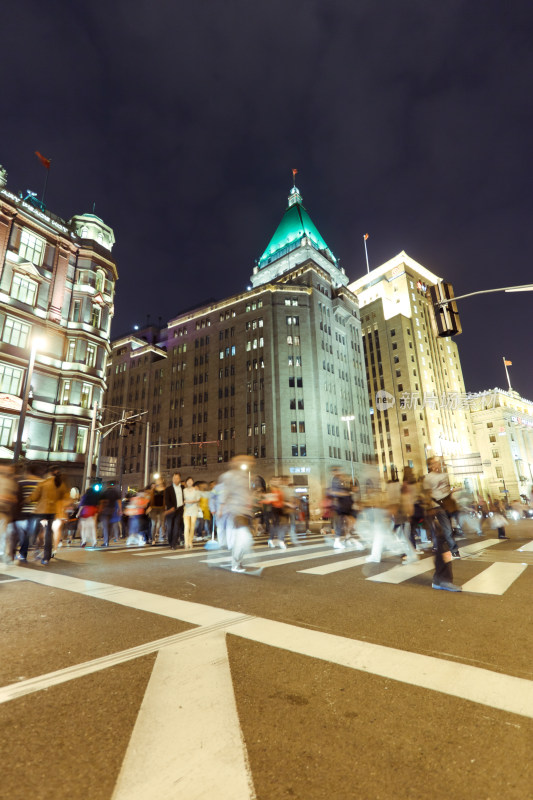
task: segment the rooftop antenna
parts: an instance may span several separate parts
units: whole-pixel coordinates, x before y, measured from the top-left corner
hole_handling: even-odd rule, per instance
[[[94,200],[93,205],[92,212],[94,216],[95,213],[95,202]]]

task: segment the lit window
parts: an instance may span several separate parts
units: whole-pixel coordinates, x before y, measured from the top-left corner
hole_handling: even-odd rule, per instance
[[[293,457],[297,457],[298,455],[298,446],[296,445],[292,445],[292,455]]]
[[[23,371],[6,364],[0,364],[0,391],[5,393],[17,395],[19,394],[22,380]]]
[[[304,421],[300,421],[299,424],[299,433],[305,433],[305,423]]]
[[[13,317],[6,317],[3,332],[2,339],[5,343],[24,348],[27,346],[30,332],[30,326],[21,322]]]
[[[96,366],[96,361],[97,349],[96,345],[88,343],[86,351],[86,366],[93,368]]]
[[[86,452],[87,432],[87,428],[78,428],[77,432],[76,441],[76,453],[80,454],[84,454]]]
[[[291,431],[291,433],[296,433],[297,431],[297,422],[295,421],[291,421],[290,425]]]
[[[75,322],[80,322],[81,320],[81,301],[79,300],[75,300],[73,305],[73,309],[72,320]]]
[[[76,341],[75,339],[68,340],[66,359],[67,362],[74,362],[75,359]]]
[[[261,424],[261,435],[265,435],[266,433],[266,424],[267,423],[263,422]]]
[[[300,456],[302,457],[306,457],[306,445],[301,445],[300,448]]]
[[[42,264],[43,259],[45,242],[42,238],[38,237],[24,229],[21,234],[21,238],[19,250],[19,255],[26,260],[38,266]]]
[[[35,301],[38,287],[38,283],[34,281],[15,273],[13,277],[11,296],[15,299],[32,306],[35,305]]]
[[[95,328],[99,328],[101,323],[101,308],[97,305],[93,303],[91,314],[91,320],[90,324]]]
[[[65,425],[57,425],[55,430],[54,447],[54,451],[63,451],[65,432]]]
[[[92,388],[91,384],[83,383],[81,393],[81,408],[90,408],[91,392]]]
[[[12,436],[13,418],[0,416],[0,446],[5,446],[10,447],[12,443]]]
[[[104,286],[105,276],[103,272],[104,271],[99,270],[96,274],[95,283],[95,288],[97,292],[103,292]]]
[[[71,383],[70,379],[63,381],[61,396],[61,401],[59,402],[63,405],[68,404],[70,399]]]

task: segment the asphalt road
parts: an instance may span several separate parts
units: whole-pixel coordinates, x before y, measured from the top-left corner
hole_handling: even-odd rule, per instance
[[[533,520],[508,525],[509,541],[497,542],[492,533],[459,541],[463,558],[453,563],[455,582],[465,588],[458,594],[431,590],[431,558],[425,555],[415,566],[401,566],[399,556],[385,557],[381,564],[364,564],[365,551],[332,551],[317,534],[284,552],[257,545],[252,556],[266,567],[259,579],[208,566],[205,550],[174,554],[165,548],[95,551],[63,547],[47,568],[30,563],[0,570],[0,606],[2,633],[0,696],[1,758],[0,798],[12,800],[192,800],[203,799],[400,800],[404,798],[518,800],[533,797],[533,650],[531,601],[533,585]]]

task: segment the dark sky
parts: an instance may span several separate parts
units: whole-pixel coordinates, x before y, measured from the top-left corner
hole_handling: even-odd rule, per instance
[[[294,166],[306,209],[352,281],[366,271],[362,235],[368,231],[371,268],[402,251],[454,284],[456,293],[532,282],[533,8],[528,2],[393,0],[113,0],[107,3],[76,0],[18,0],[2,9],[0,162],[8,169],[8,188],[42,190],[45,170],[33,154],[36,149],[52,160],[46,200],[50,209],[65,217],[93,209],[114,229],[119,275],[113,336],[160,314],[164,321],[208,297],[221,298],[246,289],[255,259],[261,255],[284,211]],[[533,400],[530,328],[533,314],[533,293],[473,297],[460,304],[464,332],[458,341],[467,391],[507,385],[501,357],[511,358],[513,387]]]

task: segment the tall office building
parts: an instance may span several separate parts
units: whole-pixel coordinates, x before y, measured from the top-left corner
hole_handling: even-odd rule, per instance
[[[464,482],[474,491],[478,486],[478,476],[481,468],[471,424],[457,345],[451,338],[439,338],[433,331],[427,289],[442,279],[403,252],[349,285],[349,289],[357,296],[360,306],[368,391],[372,412],[372,427],[374,447],[382,476],[386,479],[402,478],[404,466],[411,466],[418,475],[426,473],[426,459],[432,455],[443,456],[453,480]]]
[[[274,475],[291,474],[300,491],[310,496],[311,507],[318,505],[333,464],[362,480],[371,469],[373,455],[358,303],[347,287],[348,279],[305,210],[298,189],[292,188],[283,218],[253,271],[251,290],[176,316],[155,336],[153,329],[133,333],[113,341],[105,405],[110,407],[108,420],[124,406],[129,412],[147,410],[148,429],[139,422],[125,438],[117,427],[101,442],[104,456],[117,459],[116,471],[123,483],[138,486],[156,470],[168,474],[173,468],[214,479],[226,468],[225,463],[236,453],[251,453],[257,458],[256,471],[268,480]],[[145,459],[147,445],[151,456]]]
[[[111,254],[114,239],[113,230],[94,214],[75,215],[68,222],[49,211],[32,193],[15,194],[7,188],[7,172],[0,167],[0,390],[0,458],[12,461],[16,450],[29,459],[46,464],[60,462],[73,484],[80,486],[87,448],[93,403],[102,404],[117,269]],[[28,400],[27,405],[22,402],[25,394]]]

